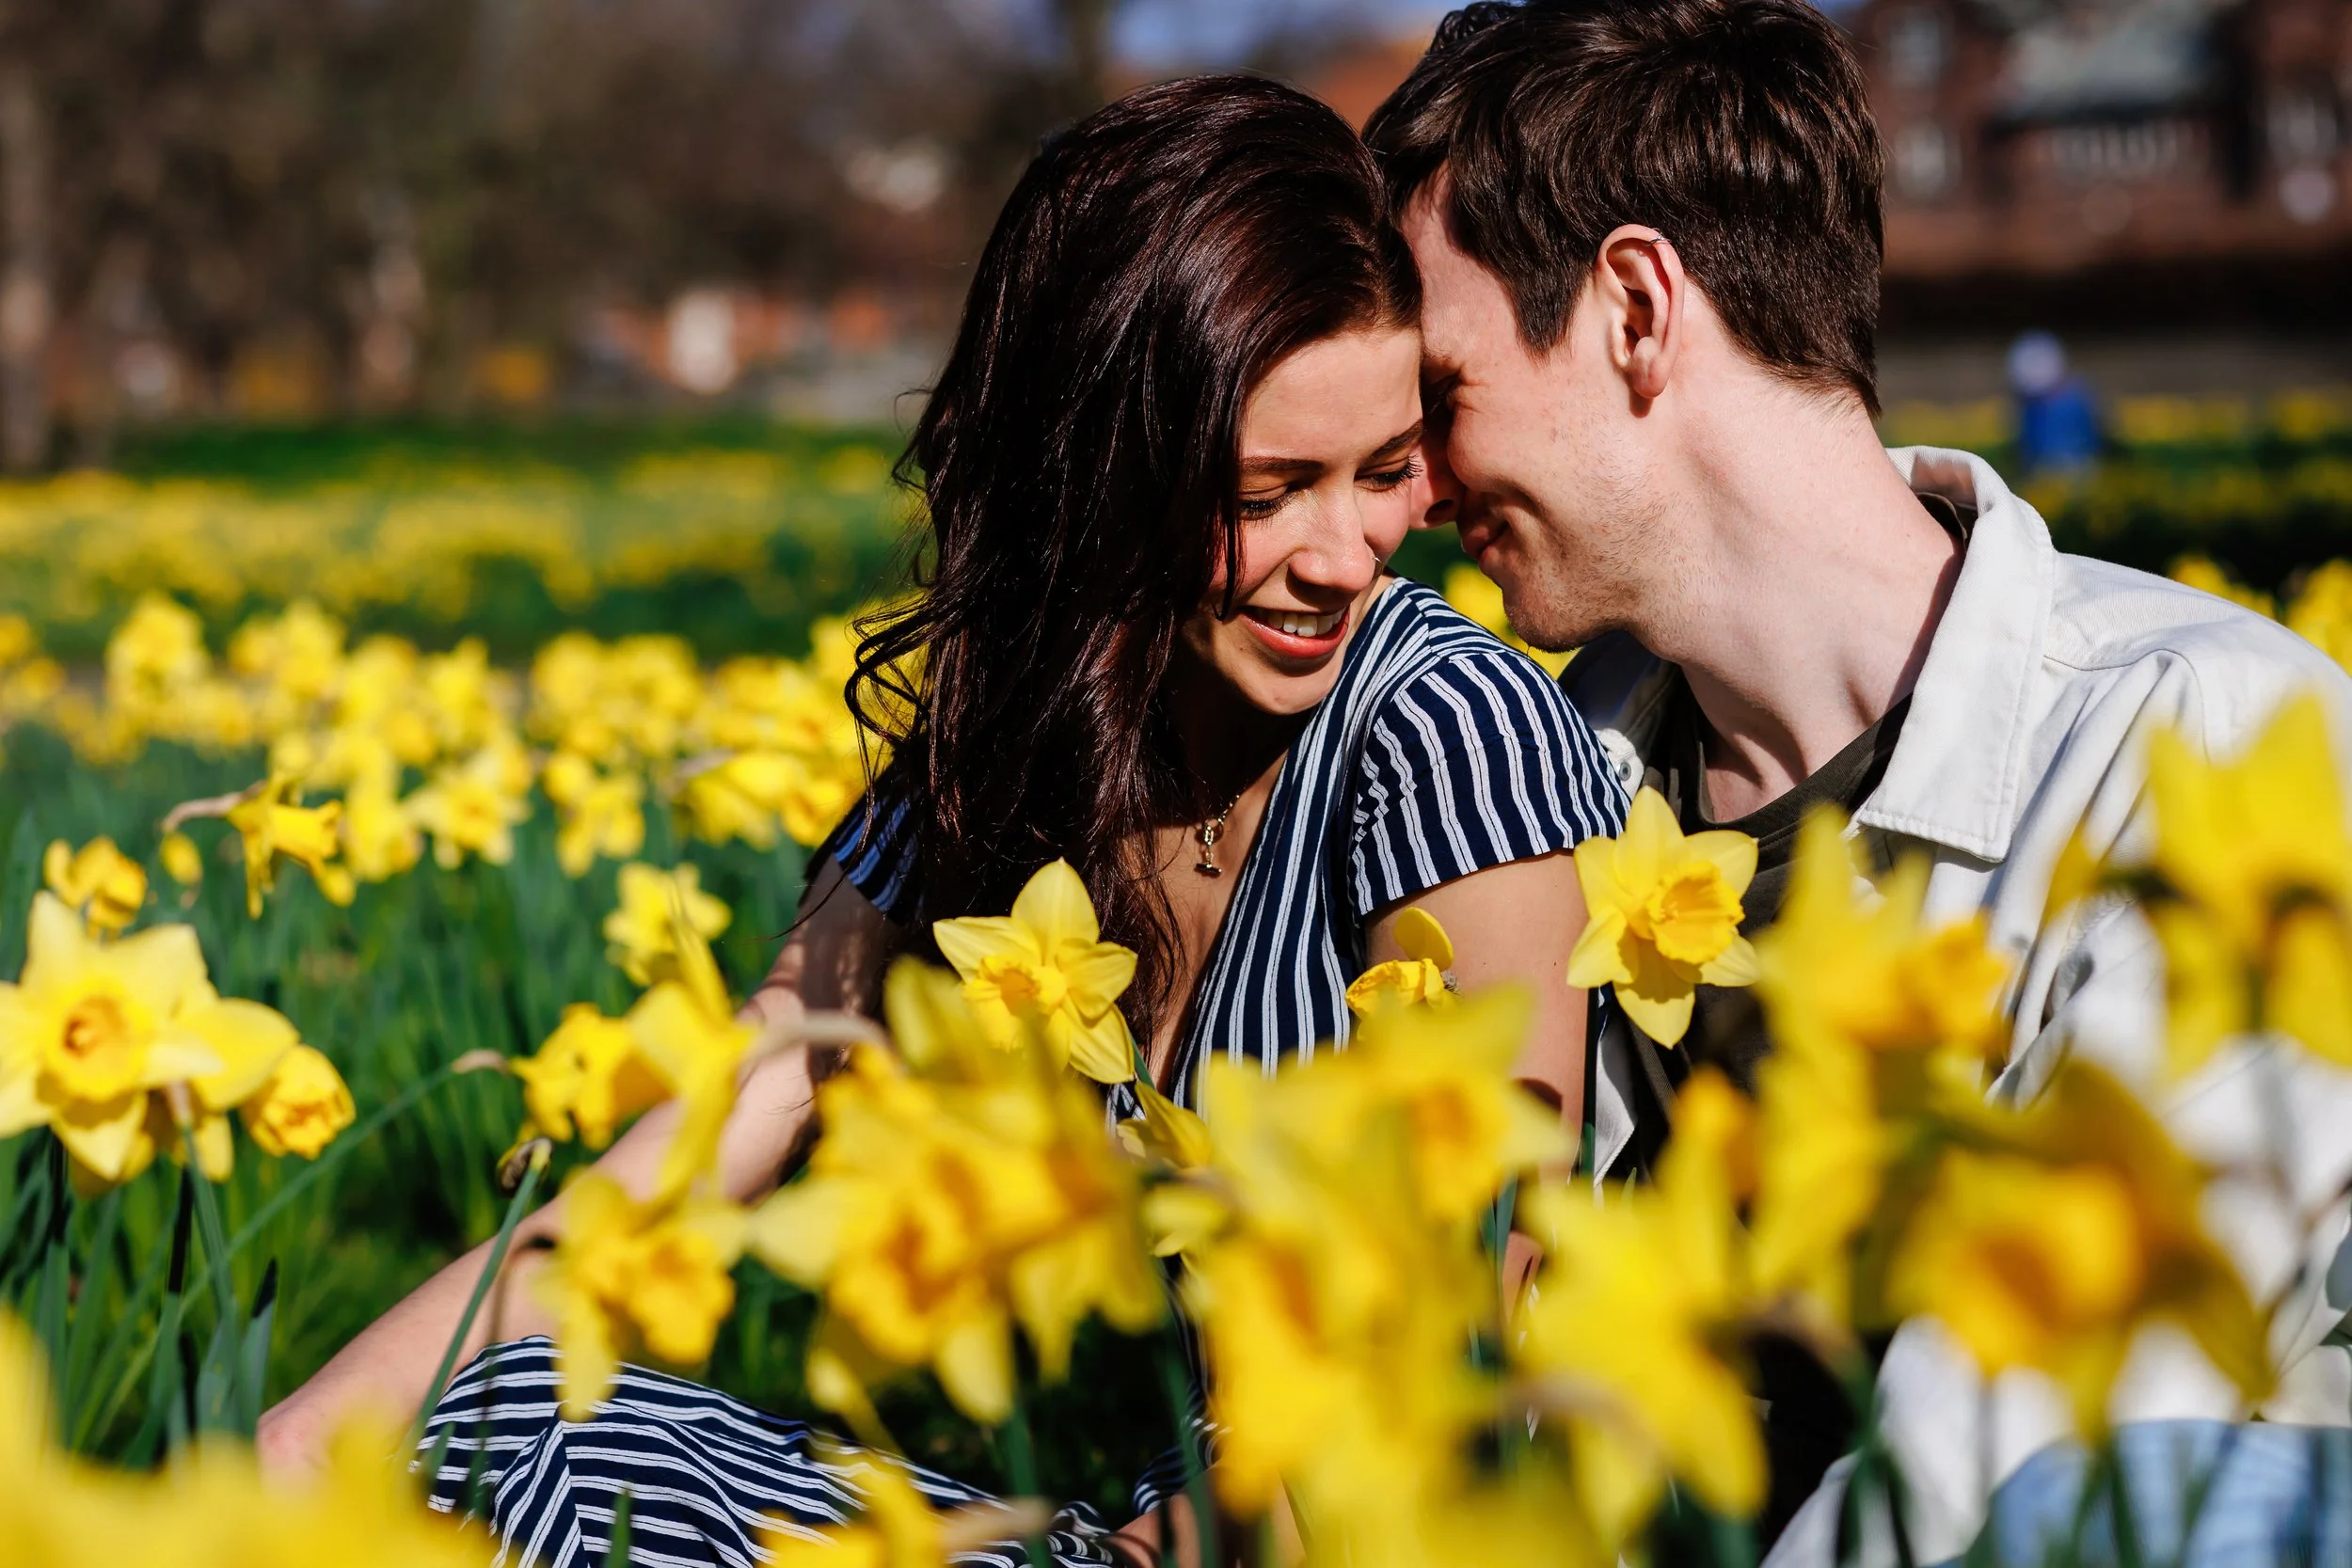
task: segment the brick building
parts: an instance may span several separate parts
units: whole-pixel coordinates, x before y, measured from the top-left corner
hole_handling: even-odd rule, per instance
[[[2352,0],[1867,0],[1848,17],[1862,53],[1890,160],[1886,192],[1888,306],[1933,315],[1940,301],[1981,317],[1987,294],[2005,290],[2044,307],[2061,292],[2077,306],[2143,315],[2160,303],[2216,320],[2232,314],[2225,296],[2250,292],[2290,310],[2352,315]]]

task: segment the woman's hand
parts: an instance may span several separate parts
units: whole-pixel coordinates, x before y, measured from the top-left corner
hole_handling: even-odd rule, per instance
[[[256,1439],[260,1461],[272,1473],[300,1475],[318,1466],[326,1442],[352,1413],[372,1408],[403,1420],[417,1411],[487,1260],[491,1243],[485,1243],[447,1266],[372,1324],[292,1395],[263,1416]],[[794,1022],[815,1009],[867,1010],[896,938],[892,927],[829,860],[813,876],[798,923],[765,983],[744,1009],[745,1019],[765,1025]],[[808,1053],[787,1052],[763,1058],[747,1069],[719,1147],[718,1174],[723,1194],[739,1204],[755,1201],[775,1186],[809,1122],[814,1098]],[[564,1199],[559,1196],[518,1224],[507,1260],[459,1353],[460,1367],[485,1345],[552,1330],[529,1286],[544,1260],[544,1245],[561,1234]],[[681,1114],[674,1101],[645,1113],[595,1164],[636,1196],[650,1196]]]

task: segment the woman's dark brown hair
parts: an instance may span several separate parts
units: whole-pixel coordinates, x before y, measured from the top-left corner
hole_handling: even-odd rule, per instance
[[[896,751],[878,793],[909,798],[918,828],[917,922],[1003,911],[1041,863],[1066,857],[1087,880],[1108,939],[1136,949],[1139,971],[1125,1008],[1146,1041],[1170,999],[1172,924],[1146,849],[1153,827],[1203,815],[1202,787],[1175,753],[1160,700],[1182,625],[1209,596],[1221,560],[1229,585],[1237,568],[1238,433],[1247,395],[1271,367],[1300,346],[1353,329],[1412,324],[1419,310],[1418,275],[1390,220],[1378,170],[1350,126],[1314,99],[1269,81],[1222,75],[1148,87],[1099,111],[1048,142],[1008,200],[980,259],[953,350],[900,467],[919,477],[930,526],[913,607],[866,624],[850,701]],[[893,673],[920,657],[919,682]]]

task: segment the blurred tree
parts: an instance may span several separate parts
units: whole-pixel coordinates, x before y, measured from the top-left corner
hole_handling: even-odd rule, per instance
[[[66,454],[50,435],[53,407],[83,457],[102,457],[117,420],[151,405],[288,407],[322,391],[334,407],[388,408],[464,401],[484,351],[504,341],[562,345],[595,301],[656,307],[695,283],[745,283],[823,300],[852,281],[950,308],[985,224],[1041,134],[1100,102],[1111,0],[8,0],[0,6],[0,454],[20,465]]]

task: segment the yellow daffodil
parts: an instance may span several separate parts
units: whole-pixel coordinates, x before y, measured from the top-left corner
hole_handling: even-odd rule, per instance
[[[1585,989],[1610,984],[1628,1016],[1656,1041],[1672,1046],[1690,1027],[1695,985],[1743,986],[1756,979],[1756,954],[1738,929],[1743,915],[1741,898],[1754,876],[1757,857],[1755,840],[1735,831],[1715,831],[1685,836],[1662,797],[1646,787],[1635,795],[1622,837],[1589,840],[1574,851],[1578,872],[1589,912],[1588,924],[1569,957],[1567,983]]]
[[[276,775],[228,812],[228,819],[241,836],[245,854],[249,916],[260,917],[265,895],[273,890],[280,858],[303,863],[329,902],[347,906],[356,895],[351,869],[340,863],[342,802],[332,801],[312,809],[300,806],[298,780],[291,775]]]
[[[103,1183],[123,1180],[141,1158],[149,1091],[221,1071],[224,1064],[213,1046],[187,1026],[186,1019],[216,1002],[193,929],[182,925],[163,926],[103,945],[92,941],[68,906],[45,892],[35,896],[28,927],[26,958],[19,983],[0,986],[0,1138],[38,1126],[49,1126],[81,1167]]]
[[[1312,1518],[1348,1518],[1385,1531],[1461,1479],[1466,1437],[1494,1408],[1465,1351],[1472,1332],[1493,1310],[1492,1276],[1467,1225],[1434,1217],[1417,1174],[1411,1117],[1395,1101],[1346,1117],[1348,1136],[1333,1136],[1318,1103],[1331,1092],[1358,1101],[1361,1083],[1334,1084],[1355,1049],[1323,1056],[1273,1079],[1221,1060],[1211,1063],[1203,1097],[1218,1142],[1207,1180],[1230,1207],[1223,1222],[1187,1248],[1183,1293],[1211,1367],[1211,1409],[1221,1429],[1216,1481],[1229,1507],[1256,1514],[1287,1490]]]
[[[640,1203],[610,1177],[588,1170],[567,1185],[562,1232],[546,1271],[537,1281],[542,1298],[556,1318],[562,1378],[561,1410],[567,1419],[584,1419],[611,1387],[621,1362],[644,1353],[671,1366],[692,1367],[707,1359],[719,1325],[732,1309],[735,1292],[731,1271],[742,1249],[746,1214],[733,1204],[697,1197]]]
[[[139,863],[122,853],[110,837],[100,836],[74,851],[64,840],[52,841],[43,856],[43,879],[48,888],[72,908],[83,914],[92,935],[110,935],[125,928],[135,919],[148,895],[148,878]]]
[[[461,763],[440,768],[404,805],[410,817],[432,837],[435,859],[442,867],[454,868],[470,854],[498,866],[509,863],[514,850],[513,829],[531,815],[526,796],[530,782],[528,761],[508,736],[483,745]]]
[[[641,986],[652,983],[657,972],[677,956],[679,925],[705,941],[718,937],[732,918],[725,903],[701,889],[699,868],[689,863],[669,870],[639,863],[622,865],[618,875],[618,906],[606,919],[602,927],[612,961]]]
[[[1403,1111],[1420,1202],[1441,1221],[1466,1219],[1488,1205],[1508,1176],[1573,1157],[1573,1142],[1566,1131],[1510,1077],[1527,1037],[1533,1000],[1521,987],[1497,987],[1448,1009],[1384,1008],[1366,1020],[1346,1052],[1334,1057],[1319,1077],[1316,1093],[1291,1099],[1305,1116],[1294,1134],[1328,1149],[1361,1135],[1361,1118],[1393,1109]]]
[[[596,779],[574,802],[563,808],[556,842],[559,863],[569,877],[582,877],[597,857],[625,860],[643,850],[645,837],[643,780],[632,773]]]
[[[1180,1173],[1206,1167],[1214,1156],[1215,1144],[1203,1118],[1168,1098],[1150,1083],[1137,1079],[1134,1087],[1144,1113],[1141,1117],[1120,1122],[1119,1133],[1122,1146],[1138,1159],[1157,1159]]]
[[[1804,1047],[1850,1042],[1874,1052],[1927,1052],[1955,1046],[1979,1058],[1995,1053],[2007,1031],[1998,1004],[2010,965],[1987,946],[1983,916],[1930,926],[1923,919],[1927,866],[1917,858],[1905,863],[1876,891],[1861,880],[1836,811],[1821,808],[1804,824],[1781,915],[1761,945],[1758,986],[1777,1044]]]
[[[335,1563],[340,1568],[458,1568],[483,1560],[480,1536],[428,1510],[399,1465],[387,1462],[399,1441],[388,1423],[379,1426],[363,1416],[344,1424],[328,1441],[320,1475],[303,1483],[264,1478],[245,1447],[214,1441],[196,1446],[159,1470],[135,1473],[91,1464],[61,1449],[51,1431],[51,1396],[34,1336],[0,1313],[0,1541],[8,1544],[10,1568],[59,1568],[84,1561],[150,1565]]]
[[[1886,1315],[1926,1314],[1939,1318],[1990,1375],[2016,1366],[2048,1372],[2068,1391],[2081,1430],[2094,1437],[2105,1429],[2107,1395],[2139,1325],[2158,1320],[2183,1327],[2250,1402],[2268,1392],[2265,1323],[2227,1256],[2207,1234],[2199,1216],[2206,1174],[2182,1153],[2130,1091],[2097,1068],[2075,1059],[2063,1065],[2039,1102],[2020,1116],[1984,1110],[1975,1119],[1975,1139],[1945,1149],[1923,1194],[1902,1214],[1885,1281]]]
[[[204,869],[202,856],[193,842],[185,834],[175,832],[165,834],[159,846],[159,859],[167,874],[184,888],[194,889],[201,884]]]
[[[723,1128],[734,1108],[741,1068],[756,1031],[735,1015],[708,943],[686,919],[682,907],[674,909],[675,928],[668,956],[649,963],[646,972],[654,982],[626,1018],[640,1058],[682,1102],[683,1111],[661,1166],[662,1191],[679,1191],[702,1180],[713,1169]]]
[[[1421,909],[1409,908],[1399,913],[1393,927],[1394,940],[1406,958],[1376,963],[1349,984],[1344,997],[1351,1010],[1360,1018],[1386,1005],[1447,1006],[1454,1000],[1450,974],[1454,962],[1454,950],[1439,921]]]
[[[1755,1409],[1740,1369],[1724,1359],[1723,1349],[1752,1305],[1736,1208],[1753,1175],[1752,1128],[1745,1101],[1717,1071],[1696,1072],[1677,1095],[1676,1127],[1654,1189],[1628,1189],[1600,1203],[1563,1188],[1544,1189],[1531,1199],[1549,1256],[1515,1323],[1522,1335],[1518,1362],[1532,1372],[1560,1380],[1588,1509],[1608,1540],[1623,1540],[1654,1507],[1668,1474],[1678,1477],[1711,1509],[1731,1518],[1751,1516],[1764,1501],[1765,1457]]]
[[[936,922],[932,932],[942,953],[958,974],[991,1041],[1011,1050],[1028,1030],[1038,1033],[1054,1058],[1104,1084],[1126,1082],[1134,1073],[1134,1039],[1116,1001],[1133,980],[1136,959],[1133,950],[1101,941],[1099,925],[1084,883],[1067,861],[1056,860],[1035,874],[1018,895],[1009,916],[960,918]]]
[[[534,1057],[511,1062],[511,1071],[523,1084],[526,1107],[534,1131],[564,1141],[577,1134],[587,1147],[599,1149],[610,1143],[619,1122],[664,1100],[672,1091],[639,1056],[635,1033],[627,1020],[604,1018],[592,1004],[576,1004],[566,1007],[561,1022]]]
[[[1933,926],[1923,919],[1927,867],[1908,861],[1877,890],[1862,879],[1836,813],[1822,809],[1803,824],[1780,918],[1760,943],[1758,982],[1776,1050],[1757,1069],[1763,1147],[1756,1220],[1756,1272],[1763,1289],[1804,1288],[1835,1312],[1845,1311],[1849,1245],[1879,1206],[1883,1169],[1907,1138],[1924,1132],[1916,1118],[1944,1103],[1972,1104],[1980,1093],[1985,1060],[1998,1052],[2007,1029],[1998,1005],[2009,965],[1987,946],[1982,916]]]
[[[2169,731],[2152,737],[2148,778],[2157,839],[2152,864],[2165,893],[2151,914],[2167,953],[2170,1001],[2169,1062],[2175,1074],[2192,1071],[2228,1037],[2263,1026],[2282,1031],[2323,1058],[2352,1065],[2352,831],[2320,700],[2309,695],[2286,704],[2241,758],[2209,762],[2187,738]]]
[[[1161,1290],[1141,1243],[1135,1170],[1103,1138],[1099,1109],[1079,1085],[1013,1059],[993,1081],[928,1084],[882,1052],[863,1048],[818,1093],[824,1132],[803,1179],[783,1189],[755,1216],[752,1250],[779,1274],[824,1293],[828,1311],[874,1358],[894,1367],[931,1366],[951,1400],[972,1418],[993,1424],[1009,1413],[1014,1385],[1010,1333],[1015,1320],[1025,1329],[1047,1378],[1062,1374],[1075,1324],[1091,1310],[1132,1333],[1158,1319]]]
[[[373,883],[385,881],[416,866],[422,855],[422,834],[414,818],[389,787],[368,784],[355,785],[344,798],[342,829],[345,863],[358,879]]]
[[[296,1044],[279,1060],[265,1085],[240,1104],[241,1117],[256,1146],[273,1156],[295,1155],[315,1159],[356,1117],[350,1090],[329,1058],[311,1046]]]
[[[176,1159],[185,1152],[179,1124],[183,1117],[204,1175],[215,1181],[227,1180],[232,1167],[231,1115],[269,1091],[291,1054],[303,1048],[294,1024],[273,1010],[249,1001],[228,997],[191,1009],[185,1016],[186,1026],[219,1058],[219,1069],[192,1080],[184,1096],[151,1095],[146,1134]],[[149,1156],[141,1149],[133,1163],[143,1167]]]

